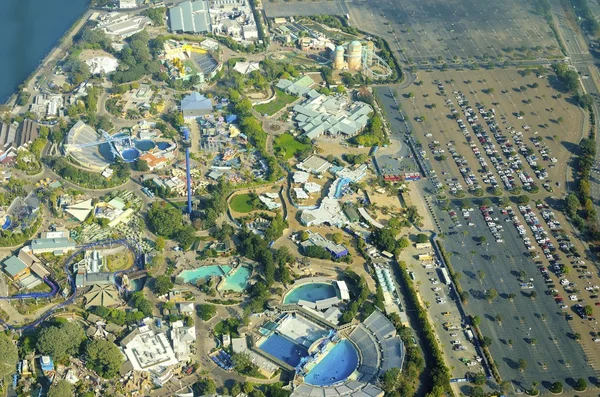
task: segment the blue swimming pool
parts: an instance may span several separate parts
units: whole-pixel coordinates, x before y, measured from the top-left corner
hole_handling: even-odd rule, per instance
[[[171,144],[169,142],[159,141],[160,142],[156,142],[156,147],[158,147],[158,149],[163,150],[167,149]]]
[[[144,152],[148,151],[152,149],[156,146],[154,142],[151,140],[136,140],[138,141],[134,141],[134,144],[137,149],[143,152]]]
[[[285,304],[292,304],[296,303],[300,300],[304,300],[314,302],[338,296],[337,295],[337,289],[333,284],[327,283],[309,283],[301,285],[293,289],[285,296],[284,301]]]
[[[279,334],[273,334],[264,341],[259,347],[262,350],[285,362],[293,367],[297,366],[300,362],[302,358],[307,356],[308,352],[306,348],[295,343],[289,339]]]
[[[358,365],[358,354],[352,343],[345,339],[343,339],[333,347],[321,361],[313,367],[310,371],[304,378],[304,382],[317,386],[327,386],[344,380],[350,376],[356,369]]]
[[[242,266],[238,268],[229,276],[229,272],[233,269],[229,266],[225,265],[214,265],[212,266],[204,266],[196,269],[183,271],[179,276],[186,282],[194,284],[200,279],[207,279],[208,277],[225,276],[225,283],[221,286],[220,290],[232,290],[238,292],[244,291],[252,274],[252,270],[248,267]]]

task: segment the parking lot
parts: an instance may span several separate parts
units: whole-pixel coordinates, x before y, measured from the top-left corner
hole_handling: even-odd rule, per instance
[[[569,378],[576,379],[583,377],[589,382],[595,378],[595,371],[589,364],[581,347],[574,337],[574,333],[564,315],[569,309],[561,309],[561,305],[553,299],[542,275],[535,263],[527,254],[525,243],[519,236],[509,214],[502,214],[497,207],[491,215],[504,228],[500,233],[502,242],[497,242],[484,219],[483,212],[476,207],[469,211],[469,220],[462,219],[458,224],[469,222],[474,226],[457,228],[449,216],[453,212],[463,219],[462,202],[452,202],[450,212],[438,208],[438,215],[442,221],[442,228],[445,233],[444,244],[451,255],[451,260],[456,271],[463,274],[460,282],[463,289],[469,293],[466,309],[471,315],[477,315],[481,320],[480,328],[484,336],[490,337],[492,341],[490,349],[504,379],[512,380],[516,388],[531,388],[531,382],[536,381],[543,385],[558,380],[569,385]],[[527,366],[523,373],[518,368],[519,359],[524,359]],[[492,299],[485,293],[494,289],[498,295]],[[533,291],[538,295],[533,298],[529,297]]]
[[[590,384],[597,381],[598,355],[595,347],[598,294],[594,287],[600,283],[595,272],[580,267],[579,261],[589,261],[580,242],[572,236],[573,231],[558,209],[565,194],[564,188],[571,151],[585,130],[583,112],[562,98],[552,86],[546,73],[526,75],[515,70],[503,70],[497,72],[424,74],[417,79],[417,84],[395,93],[409,129],[422,145],[421,155],[429,160],[437,176],[415,184],[428,198],[446,247],[456,271],[462,275],[461,285],[469,294],[466,312],[480,317],[482,333],[493,341],[490,348],[503,378],[512,381],[515,391],[531,387],[532,382],[539,382],[543,390],[559,379],[567,387],[581,376]],[[430,304],[433,315],[443,316],[441,306],[453,306],[451,300],[437,305],[435,293],[445,292],[431,290],[428,272],[413,261],[422,296]],[[450,361],[460,358],[445,338],[449,331],[437,329]],[[578,314],[577,305],[593,305],[593,315],[584,317]],[[525,192],[531,202],[518,206],[514,197]],[[453,375],[458,376],[471,369],[463,365],[455,367]],[[437,202],[434,190],[448,199]],[[526,363],[525,371],[518,368],[521,358]],[[479,209],[483,203],[490,208]]]
[[[431,250],[417,250],[412,247],[402,252],[402,258],[409,266],[409,275],[413,278],[417,289],[426,307],[431,322],[434,326],[441,346],[448,361],[452,378],[464,378],[468,372],[477,373],[484,370],[480,363],[481,359],[472,342],[472,332],[468,330],[453,300],[455,296],[450,288],[444,281],[439,268],[439,260],[418,260],[418,255],[427,255]]]

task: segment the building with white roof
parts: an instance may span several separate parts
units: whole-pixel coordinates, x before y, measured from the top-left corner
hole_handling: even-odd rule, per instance
[[[162,371],[164,368],[178,364],[178,360],[173,349],[167,339],[165,333],[157,333],[145,325],[138,328],[125,338],[121,342],[125,354],[132,365],[134,370],[141,371]]]
[[[303,102],[294,106],[293,110],[295,113],[294,118],[299,128],[305,135],[311,139],[315,139],[323,134],[327,134],[334,137],[339,137],[348,138],[358,134],[366,127],[369,119],[368,115],[373,112],[373,108],[369,104],[362,102],[358,102],[349,103],[347,97],[342,95],[328,96],[320,94],[316,96],[310,96]]]
[[[147,25],[151,25],[151,20],[145,16],[135,16],[124,13],[110,13],[103,16],[99,22],[98,27],[102,29],[109,37],[113,38],[124,39],[142,31]]]
[[[135,8],[139,5],[137,5],[137,0],[119,0],[119,8],[122,9],[130,9]]]
[[[181,320],[173,323],[170,333],[174,354],[178,361],[183,362],[189,361],[191,353],[191,349],[196,340],[196,332],[194,326],[188,327],[185,326]]]
[[[300,184],[308,182],[309,175],[310,174],[304,171],[298,171],[293,174],[293,182],[296,183]]]
[[[234,67],[234,70],[244,75],[250,74],[251,72],[260,70],[259,62],[245,62],[237,61]]]
[[[304,200],[309,198],[308,194],[301,188],[300,188],[297,187],[293,189],[297,200]]]
[[[119,63],[117,59],[113,57],[103,56],[91,58],[85,61],[89,68],[92,74],[107,74],[116,71]]]
[[[317,193],[321,191],[321,185],[317,184],[319,183],[312,182],[308,182],[303,185],[305,191],[310,194],[313,193]]]
[[[321,157],[314,155],[312,155],[297,165],[297,168],[304,171],[309,172],[316,174],[320,174],[324,172],[329,169],[333,165]]]

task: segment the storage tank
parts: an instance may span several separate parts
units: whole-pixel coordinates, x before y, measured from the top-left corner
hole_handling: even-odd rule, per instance
[[[348,69],[353,70],[360,70],[361,68],[362,47],[361,43],[355,40],[350,43],[348,47],[347,60]]]
[[[345,64],[344,58],[344,54],[345,50],[343,46],[339,45],[335,48],[335,50],[333,56],[333,62],[332,66],[334,70],[340,70],[344,68]]]

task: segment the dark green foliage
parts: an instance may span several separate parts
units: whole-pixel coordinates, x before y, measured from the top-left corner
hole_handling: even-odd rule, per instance
[[[39,332],[38,339],[36,346],[38,351],[43,354],[49,355],[59,362],[66,360],[70,356],[78,355],[81,344],[85,339],[85,334],[83,329],[76,323],[65,322],[55,326],[51,326],[44,328]]]
[[[159,275],[153,280],[152,287],[153,291],[157,296],[161,296],[166,294],[172,289],[174,285],[169,276],[165,275]]]
[[[83,170],[70,164],[64,157],[58,157],[47,160],[52,169],[63,178],[71,182],[84,188],[95,189],[103,189],[112,188],[121,185],[126,182],[130,175],[129,167],[124,162],[116,162],[109,167],[115,171],[110,179],[106,179],[100,174]]]
[[[119,372],[119,370],[123,361],[123,357],[119,349],[114,343],[101,339],[95,339],[88,343],[85,348],[86,366],[94,371],[103,378],[108,379],[114,378]]]
[[[209,320],[216,315],[216,306],[209,304],[200,304],[198,305],[197,306],[197,313],[200,318],[205,321]]]
[[[325,259],[331,259],[331,253],[324,248],[319,246],[313,246],[310,246],[303,248],[303,254],[306,256],[314,258]]]

